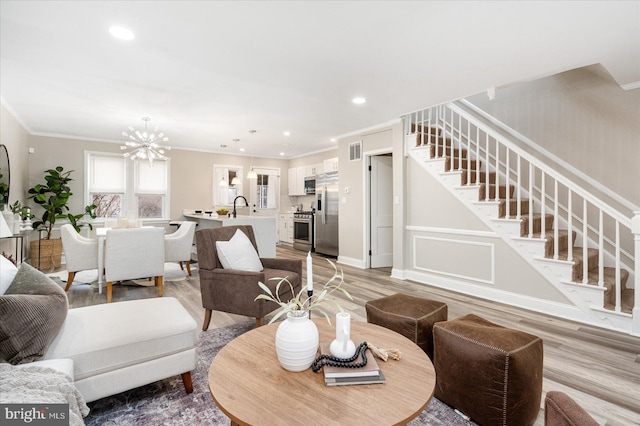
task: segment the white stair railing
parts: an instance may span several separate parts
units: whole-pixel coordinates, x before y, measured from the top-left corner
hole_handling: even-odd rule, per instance
[[[464,185],[479,185],[483,180],[485,185],[484,200],[504,199],[504,216],[508,218],[525,219],[529,224],[524,236],[532,238],[552,239],[551,258],[580,262],[578,257],[582,258],[582,264],[574,270],[574,280],[583,283],[605,287],[605,262],[613,267],[613,309],[617,312],[622,312],[622,277],[629,272],[628,288],[635,287],[634,313],[640,313],[640,273],[638,273],[640,261],[640,230],[632,232],[632,218],[624,215],[534,156],[493,128],[453,103],[447,103],[405,115],[405,134],[419,133],[418,145],[434,146],[436,155],[441,148],[448,161],[449,170],[461,170],[465,179]],[[561,229],[566,229],[567,246],[565,251],[560,245]],[[574,251],[572,235],[577,235],[575,243],[582,251],[581,257]],[[598,250],[597,259],[590,259],[589,248]],[[588,272],[593,270],[591,262],[598,262],[597,275]],[[491,191],[491,173],[495,173],[494,192]],[[536,211],[540,216],[538,229],[534,226]],[[636,333],[640,335],[640,320],[633,319],[637,325]],[[506,194],[500,194],[500,184],[506,187]],[[547,213],[553,216],[553,224],[548,222]],[[515,186],[513,195],[509,192],[510,184]],[[526,214],[521,211],[525,202],[527,209]],[[482,166],[474,163],[475,159],[482,162]],[[463,150],[467,150],[464,162]],[[515,201],[515,213],[511,202]]]

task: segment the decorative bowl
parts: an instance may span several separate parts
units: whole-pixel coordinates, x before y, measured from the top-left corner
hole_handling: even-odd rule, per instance
[[[218,210],[215,212],[219,215],[217,216],[224,216],[228,215],[229,211],[228,210],[224,210],[220,209],[222,210]]]

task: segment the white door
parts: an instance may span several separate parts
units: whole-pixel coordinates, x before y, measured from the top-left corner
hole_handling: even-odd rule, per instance
[[[370,156],[371,165],[370,186],[370,210],[371,216],[370,227],[371,257],[370,262],[371,268],[390,267],[393,265],[393,179],[392,155]]]

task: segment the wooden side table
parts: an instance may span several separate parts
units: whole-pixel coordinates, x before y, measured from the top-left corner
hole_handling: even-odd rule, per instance
[[[400,349],[402,356],[401,361],[377,361],[386,378],[386,384],[326,387],[323,372],[314,373],[311,369],[296,373],[284,370],[279,364],[275,349],[275,334],[279,324],[272,324],[257,328],[238,337],[224,347],[213,360],[209,373],[209,385],[212,396],[217,405],[231,420],[231,425],[286,424],[323,425],[368,424],[406,424],[420,414],[428,404],[434,392],[435,382],[434,368],[428,357],[415,343],[395,332],[373,324],[353,321],[351,325],[351,338],[357,344],[366,340],[379,347]],[[321,342],[331,342],[335,337],[335,325],[329,325],[325,318],[315,318],[315,322],[319,330]]]

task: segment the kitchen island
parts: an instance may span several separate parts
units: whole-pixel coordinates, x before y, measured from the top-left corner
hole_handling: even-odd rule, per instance
[[[276,258],[276,243],[277,239],[276,232],[276,218],[264,216],[251,216],[239,215],[235,218],[228,216],[219,216],[214,213],[210,215],[204,213],[196,214],[191,210],[185,210],[182,215],[188,220],[198,222],[198,229],[216,228],[217,227],[237,225],[251,225],[253,228],[258,249],[259,256],[265,258]]]

